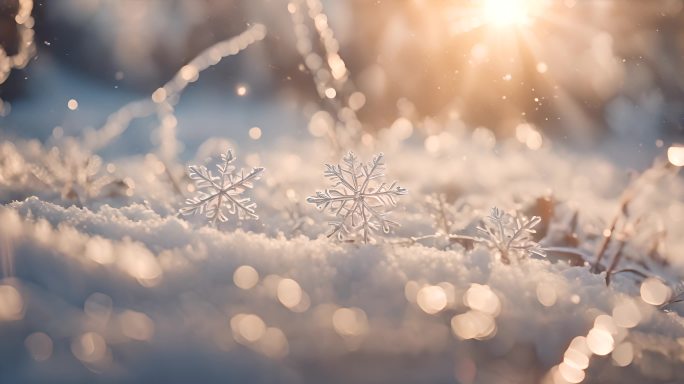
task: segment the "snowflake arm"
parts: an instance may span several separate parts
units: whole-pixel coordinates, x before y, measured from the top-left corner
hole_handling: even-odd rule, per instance
[[[307,202],[315,205],[319,209],[325,211],[337,218],[329,222],[331,230],[327,237],[335,236],[340,240],[360,234],[364,244],[372,241],[372,234],[381,230],[385,233],[389,233],[391,228],[400,225],[387,217],[387,210],[397,205],[396,197],[407,194],[406,188],[398,187],[395,181],[389,185],[380,181],[384,176],[385,167],[383,161],[384,157],[382,153],[377,155],[367,165],[360,161],[354,153],[350,152],[343,157],[343,165],[333,165],[327,164],[323,175],[333,183],[332,187],[322,191],[317,191],[315,195],[307,198]]]
[[[254,168],[246,175],[243,169],[236,176],[236,169],[233,163],[236,159],[230,149],[226,154],[221,154],[221,161],[217,167],[219,175],[215,175],[203,165],[189,167],[189,177],[195,184],[198,191],[197,195],[186,200],[186,206],[179,210],[182,215],[204,214],[213,223],[228,221],[229,215],[237,215],[239,219],[259,219],[255,211],[256,205],[249,197],[240,197],[247,190],[253,188],[253,182],[260,179],[265,169],[260,167]]]

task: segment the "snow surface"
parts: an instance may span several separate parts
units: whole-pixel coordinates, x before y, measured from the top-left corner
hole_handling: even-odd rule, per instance
[[[637,327],[617,327],[612,340],[633,346],[633,361],[626,367],[618,367],[612,355],[591,357],[585,382],[678,382],[684,380],[684,328],[676,303],[668,313],[641,300],[639,281],[628,274],[618,274],[607,288],[604,274],[592,274],[587,266],[572,266],[559,258],[529,258],[506,266],[485,248],[468,249],[440,238],[409,242],[408,237],[434,234],[437,229],[424,200],[429,194],[442,193],[462,208],[455,212],[454,231],[467,234],[491,206],[534,213],[535,201],[544,196],[557,206],[544,243],[578,210],[584,251],[592,253],[603,228],[618,209],[618,196],[630,181],[626,172],[606,159],[569,152],[548,144],[533,152],[514,142],[496,142],[481,130],[472,135],[458,124],[441,135],[438,147],[424,145],[420,132],[401,142],[390,129],[379,133],[373,147],[359,152],[366,161],[374,153],[385,152],[388,180],[397,180],[410,191],[392,214],[403,225],[392,235],[368,245],[335,242],[325,237],[327,216],[304,202],[307,196],[326,186],[322,163],[340,161],[321,141],[279,139],[246,151],[235,145],[239,166],[265,166],[265,176],[252,192],[261,221],[226,222],[213,229],[200,216],[185,220],[176,214],[184,199],[176,193],[152,154],[112,159],[116,177],[126,177],[132,186],[130,196],[85,198],[73,202],[23,174],[2,150],[0,192],[4,205],[0,210],[0,257],[7,276],[0,287],[0,382],[100,382],[413,383],[505,383],[560,382],[557,367],[574,337],[588,335],[598,315],[609,314],[620,304],[639,309]],[[682,223],[684,184],[680,178],[669,177],[640,193],[632,208],[650,224],[659,219],[668,231],[663,256],[670,264],[655,271],[672,286],[684,276],[684,227]],[[24,158],[41,157],[40,144],[19,140],[2,142]],[[213,139],[196,149],[198,162],[226,150],[228,139]],[[653,234],[641,229],[625,252],[636,260]],[[470,319],[486,325],[474,339],[466,340],[468,327],[457,325]],[[247,267],[252,266],[260,276],[256,284]],[[53,344],[48,359],[42,359],[47,344]]]

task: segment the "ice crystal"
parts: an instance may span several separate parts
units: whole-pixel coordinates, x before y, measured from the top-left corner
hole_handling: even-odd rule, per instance
[[[545,253],[539,244],[533,239],[532,235],[537,232],[533,229],[542,219],[536,215],[530,218],[518,213],[514,216],[503,211],[493,206],[489,215],[483,219],[482,225],[477,227],[479,235],[473,239],[499,252],[502,261],[508,263],[512,257],[520,258],[532,254],[545,257]]]
[[[242,170],[237,175],[236,168],[232,163],[236,160],[230,148],[225,154],[221,154],[221,161],[217,166],[220,175],[215,175],[203,165],[189,166],[189,177],[194,181],[198,191],[195,196],[186,200],[186,206],[180,209],[181,215],[203,214],[215,225],[218,221],[223,222],[228,221],[228,214],[237,215],[239,219],[259,219],[255,212],[256,204],[248,197],[240,196],[248,189],[253,188],[253,182],[261,178],[264,168],[260,167],[254,168],[247,174]]]
[[[115,178],[107,173],[103,172],[102,161],[100,157],[80,148],[75,140],[67,139],[61,145],[52,147],[45,155],[38,158],[36,163],[29,163],[28,168],[33,176],[54,191],[59,192],[62,198],[68,200],[75,200],[82,203],[91,198],[107,196],[111,197],[129,195],[131,186],[124,180]]]
[[[81,196],[87,196],[91,197],[97,195],[102,186],[109,182],[108,177],[99,175],[101,164],[100,158],[95,156],[91,157],[72,156],[65,153],[63,155],[57,147],[53,147],[48,153],[42,165],[31,165],[31,172],[40,180],[53,189],[60,192],[63,198],[68,199],[77,199]]]
[[[396,206],[396,197],[407,194],[407,190],[392,182],[389,186],[383,181],[385,167],[382,153],[376,155],[367,165],[360,161],[354,153],[349,152],[343,159],[343,165],[334,165],[326,164],[324,175],[334,183],[332,187],[323,191],[317,191],[315,196],[307,197],[307,203],[315,204],[318,209],[326,211],[334,215],[337,219],[330,222],[332,229],[327,237],[336,236],[340,240],[361,234],[364,243],[370,242],[372,233],[378,232],[381,227],[384,233],[389,233],[391,228],[400,224],[388,218],[387,213],[388,209]]]

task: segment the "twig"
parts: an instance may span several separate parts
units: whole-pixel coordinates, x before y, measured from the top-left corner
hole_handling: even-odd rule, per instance
[[[172,186],[174,191],[181,197],[184,197],[185,195],[182,190],[180,186],[180,184],[176,179],[172,173],[169,168],[169,164],[167,164],[164,162],[165,172]]]
[[[667,174],[667,171],[673,169],[678,170],[669,161],[656,160],[652,166],[634,179],[621,195],[619,210],[613,218],[609,227],[604,231],[603,238],[595,254],[595,260],[592,266],[592,272],[597,273],[599,272],[601,262],[609,245],[613,238],[617,224],[620,218],[624,217],[626,221],[628,215],[627,211],[629,203],[632,201],[643,184],[656,182]]]
[[[625,268],[623,269],[618,270],[614,272],[613,271],[613,275],[620,273],[632,273],[640,276],[644,278],[648,278],[649,276],[646,272],[640,271],[636,269],[632,268]]]
[[[612,261],[609,267],[606,271],[606,275],[605,280],[607,286],[610,285],[610,281],[613,271],[616,267],[621,259],[624,248],[626,244],[626,242],[623,238],[619,243],[618,247],[614,254]]]
[[[587,252],[577,248],[567,247],[559,247],[555,246],[553,247],[542,247],[543,250],[547,252],[558,253],[564,253],[573,254],[579,256],[586,261],[591,258],[591,254]]]
[[[125,105],[109,116],[105,125],[98,130],[92,131],[86,134],[83,139],[85,147],[91,151],[96,151],[107,146],[113,140],[123,134],[133,120],[146,117],[156,113],[160,116],[166,116],[173,111],[172,106],[178,102],[182,93],[187,86],[198,79],[202,71],[218,63],[225,58],[239,53],[254,43],[261,40],[265,37],[266,29],[262,24],[256,24],[239,35],[230,39],[219,42],[206,49],[178,71],[172,79],[154,92],[151,97],[131,102]],[[163,136],[160,146],[166,145]],[[172,138],[175,140],[175,133]]]
[[[34,24],[34,20],[31,15],[33,8],[33,0],[19,0],[17,13],[14,18],[17,25],[18,38],[17,51],[16,55],[8,56],[4,48],[0,45],[0,85],[9,77],[11,70],[24,68],[35,54],[36,50],[34,39],[35,34],[33,28]],[[4,116],[9,110],[5,110],[4,103],[0,97],[0,116]]]
[[[328,105],[330,113],[337,123],[325,131],[335,152],[342,153],[344,149],[357,142],[362,130],[362,125],[357,116],[356,111],[359,107],[350,104],[350,95],[356,90],[350,78],[346,65],[339,52],[339,42],[335,39],[333,31],[329,26],[320,0],[293,0],[288,5],[297,41],[297,49],[301,56],[304,64],[312,75],[317,92],[321,99],[328,102],[323,105]],[[315,52],[316,43],[311,36],[318,36],[318,45],[323,49],[321,53]],[[313,25],[311,29],[306,21],[307,15]],[[311,57],[319,57],[322,63],[317,63]]]
[[[631,199],[631,193],[628,195],[626,190],[621,199],[620,208],[617,214],[614,216],[608,229],[604,230],[602,234],[602,241],[596,251],[595,256],[595,260],[592,266],[591,270],[594,274],[599,272],[599,266],[607,248],[610,243],[615,231],[619,219],[623,216],[623,212],[625,212],[628,204]]]

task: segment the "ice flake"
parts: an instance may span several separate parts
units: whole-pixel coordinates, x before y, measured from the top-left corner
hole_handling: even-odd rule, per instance
[[[391,228],[400,225],[387,217],[387,211],[391,208],[396,206],[396,196],[407,195],[407,190],[392,182],[389,186],[383,181],[385,168],[382,153],[378,154],[367,164],[362,163],[353,152],[349,152],[343,159],[343,165],[334,165],[326,164],[324,175],[334,183],[332,187],[323,191],[317,191],[315,196],[308,197],[307,202],[313,204],[318,208],[334,215],[337,219],[330,222],[332,230],[327,237],[335,236],[340,240],[350,238],[360,233],[365,244],[371,241],[373,232],[377,232],[381,228],[384,233],[389,233]]]
[[[490,215],[484,218],[481,226],[476,227],[480,235],[475,237],[474,240],[496,250],[500,253],[502,261],[509,263],[511,256],[520,258],[526,255],[533,254],[540,256],[545,257],[545,253],[539,244],[533,240],[532,235],[537,232],[533,229],[542,219],[536,215],[529,219],[523,215],[518,213],[514,216],[503,211],[495,207],[491,209]]]
[[[246,176],[243,169],[236,175],[236,167],[232,164],[236,159],[230,149],[225,154],[221,154],[221,161],[217,166],[219,173],[217,177],[203,165],[194,165],[189,167],[189,177],[194,181],[198,191],[195,196],[186,200],[186,206],[180,209],[181,215],[203,214],[215,225],[218,221],[223,222],[228,221],[228,214],[237,215],[239,219],[259,219],[255,212],[256,204],[248,197],[240,196],[248,189],[253,188],[253,182],[261,178],[264,168],[260,167],[254,168]]]

